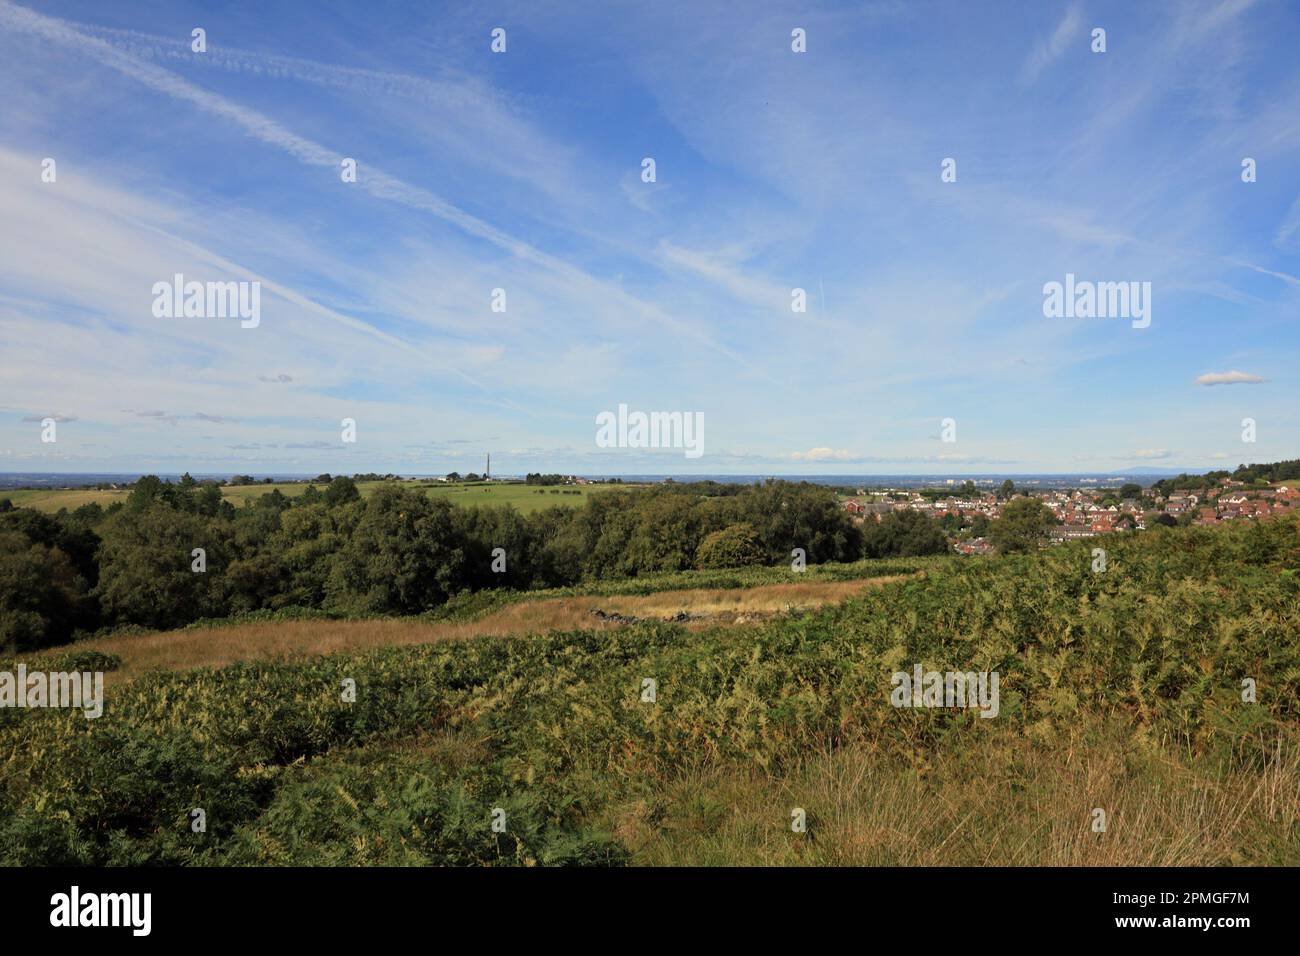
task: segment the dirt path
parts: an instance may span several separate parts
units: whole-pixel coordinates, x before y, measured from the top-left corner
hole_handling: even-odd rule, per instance
[[[522,600],[467,622],[424,622],[414,619],[332,621],[310,620],[251,624],[103,638],[76,645],[80,649],[94,649],[122,656],[122,668],[105,676],[110,686],[156,668],[176,670],[225,665],[243,660],[267,660],[355,651],[382,646],[417,644],[487,635],[513,635],[577,629],[606,629],[625,625],[593,614],[597,611],[642,619],[670,619],[683,612],[691,618],[683,625],[689,628],[740,623],[796,608],[811,608],[842,601],[866,588],[902,579],[903,574],[844,582],[788,583],[741,589],[692,589],[631,596],[591,596]]]

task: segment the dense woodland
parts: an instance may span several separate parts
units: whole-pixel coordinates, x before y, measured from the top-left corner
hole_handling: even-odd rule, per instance
[[[489,588],[537,589],[659,572],[790,562],[793,549],[802,547],[808,564],[873,557],[937,554],[948,548],[938,524],[914,512],[891,515],[880,524],[855,525],[828,488],[776,481],[754,486],[673,484],[632,491],[613,490],[592,497],[579,508],[552,508],[525,516],[509,508],[463,508],[394,482],[363,500],[352,478],[338,477],[293,499],[274,489],[237,509],[222,498],[219,486],[186,480],[174,485],[148,475],[137,482],[126,501],[105,509],[93,504],[52,516],[24,508],[0,514],[0,649],[25,650],[65,643],[79,634],[122,625],[169,629],[201,619],[294,608],[324,609],[344,614],[414,614],[438,607],[455,594]],[[205,571],[195,572],[194,549],[203,549]],[[504,571],[493,570],[495,548],[504,551]]]

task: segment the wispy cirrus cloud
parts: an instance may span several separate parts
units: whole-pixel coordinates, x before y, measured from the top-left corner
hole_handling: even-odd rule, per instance
[[[490,243],[517,258],[545,268],[560,278],[624,305],[643,318],[661,324],[744,365],[750,364],[738,353],[713,341],[700,326],[682,322],[650,303],[642,301],[616,285],[603,282],[561,258],[548,253],[463,210],[430,191],[388,174],[373,163],[329,148],[295,132],[261,112],[203,88],[166,69],[80,31],[66,21],[42,15],[5,0],[0,0],[0,24],[36,35],[44,40],[77,49],[112,69],[156,91],[185,102],[235,124],[257,140],[281,150],[306,165],[337,170],[346,158],[358,159],[359,170],[356,184],[370,195],[436,216],[472,237]]]
[[[1083,24],[1082,10],[1079,4],[1071,4],[1050,36],[1037,42],[1022,67],[1020,74],[1020,80],[1023,85],[1031,84],[1037,80],[1040,74],[1052,64],[1060,59],[1078,35]]]

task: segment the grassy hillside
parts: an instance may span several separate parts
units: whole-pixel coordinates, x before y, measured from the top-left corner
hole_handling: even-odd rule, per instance
[[[145,676],[117,687],[98,721],[59,711],[0,711],[0,858],[8,863],[495,864],[625,863],[1052,864],[1300,864],[1300,523],[1293,520],[1225,529],[1173,529],[1113,540],[1106,573],[1091,572],[1091,541],[1033,555],[946,564],[831,607],[698,630],[666,623],[465,640]],[[988,720],[969,710],[899,709],[890,705],[890,674],[918,663],[927,669],[997,671],[1001,678],[1000,713]],[[207,832],[190,831],[192,809],[205,809]],[[806,810],[807,832],[790,830],[794,808]],[[1257,703],[1242,702],[1243,679],[1257,684]],[[347,680],[357,683],[355,704],[339,699]],[[646,678],[658,683],[654,703],[641,699]],[[496,810],[504,811],[505,832],[490,827]],[[1092,829],[1097,809],[1106,813],[1105,832]]]
[[[444,497],[456,504],[481,505],[508,505],[525,514],[556,505],[577,506],[591,495],[617,487],[625,489],[636,486],[587,485],[544,488],[516,483],[467,483],[421,482],[417,484],[431,496]],[[126,500],[130,490],[62,489],[19,489],[0,491],[0,498],[9,498],[16,507],[27,507],[51,513],[64,507],[70,511],[86,504],[97,503],[104,507]],[[275,490],[293,498],[301,495],[309,485],[303,483],[274,483],[222,487],[222,497],[237,506]],[[373,481],[356,483],[363,497],[367,497],[386,482]]]

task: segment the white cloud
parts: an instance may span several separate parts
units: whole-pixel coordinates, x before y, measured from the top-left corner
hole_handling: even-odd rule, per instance
[[[790,457],[797,461],[847,461],[853,457],[849,451],[841,449],[835,449],[828,447],[815,447],[806,452],[793,452]]]
[[[1263,383],[1265,379],[1257,375],[1247,373],[1236,370],[1232,370],[1225,372],[1207,373],[1195,378],[1195,384],[1205,386],[1240,384],[1254,384]]]

